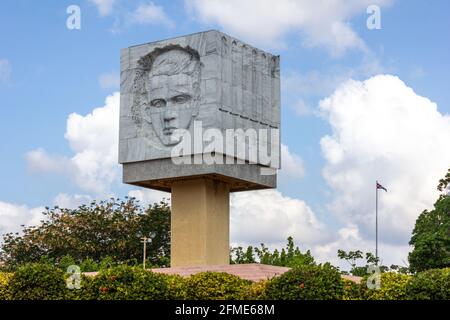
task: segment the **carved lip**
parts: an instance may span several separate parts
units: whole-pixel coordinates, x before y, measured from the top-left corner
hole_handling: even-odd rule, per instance
[[[163,130],[164,135],[170,135],[174,132],[173,131],[177,129],[178,128],[174,127],[170,126],[172,127],[164,127]]]

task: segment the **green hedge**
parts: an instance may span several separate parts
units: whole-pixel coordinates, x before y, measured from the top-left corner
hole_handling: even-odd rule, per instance
[[[411,279],[406,288],[406,295],[407,299],[412,300],[450,300],[450,268],[446,268],[442,269],[433,269],[415,274]]]
[[[218,272],[203,272],[190,276],[185,283],[186,287],[187,299],[194,300],[237,300],[242,299],[245,291],[251,284],[251,282],[230,274]]]
[[[265,300],[267,299],[266,290],[267,292],[267,287],[270,281],[268,280],[263,280],[261,281],[252,283],[243,290],[242,293],[241,299],[244,300]]]
[[[425,271],[412,276],[390,272],[381,274],[381,288],[377,290],[368,290],[365,279],[359,284],[342,278],[337,269],[328,264],[316,266],[307,266],[293,269],[282,275],[269,280],[254,283],[226,273],[208,272],[199,273],[187,278],[183,278],[177,275],[169,275],[154,273],[140,268],[123,265],[101,270],[96,276],[81,275],[81,287],[77,289],[67,289],[66,282],[69,275],[63,273],[61,269],[49,264],[28,264],[22,266],[14,273],[0,273],[0,300],[56,300],[60,299],[81,300],[142,300],[146,299],[237,300],[288,299],[303,300],[307,299],[380,300],[420,300],[425,299],[450,300],[450,268]]]
[[[186,283],[186,279],[178,275],[167,275],[161,274],[161,275],[165,280],[167,282],[168,290],[168,294],[167,298],[171,300],[186,300],[188,295],[187,296]]]
[[[82,287],[77,296],[77,289],[75,292],[76,298],[83,299],[110,300],[161,300],[169,298],[169,287],[165,277],[150,271],[146,271],[140,268],[123,265],[107,269],[101,270],[96,276],[91,279],[83,278]]]
[[[294,268],[280,276],[273,279],[267,286],[266,295],[268,299],[281,300],[334,300],[341,299],[343,294],[343,285],[339,271],[334,267],[327,263],[327,264],[315,266],[307,266],[300,268]]]
[[[342,300],[363,300],[363,295],[361,287],[361,285],[350,280],[346,279],[342,279],[343,291],[342,296]]]
[[[367,288],[367,277],[365,277],[361,283],[363,299],[368,300],[406,300],[406,287],[410,280],[411,276],[403,274],[392,272],[387,272],[385,273],[381,273],[380,284],[380,289],[371,289]]]
[[[8,286],[8,293],[13,300],[58,300],[65,299],[66,289],[66,285],[64,279],[64,275],[62,271],[54,266],[49,264],[43,264],[33,263],[31,264],[26,264],[18,268],[10,280]]]
[[[12,273],[0,272],[0,300],[8,300],[10,299],[9,288],[9,282],[13,275]]]

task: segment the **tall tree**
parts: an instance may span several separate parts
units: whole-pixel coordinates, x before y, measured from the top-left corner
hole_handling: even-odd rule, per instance
[[[410,269],[415,272],[419,272],[425,270],[433,268],[439,268],[450,267],[450,196],[447,192],[450,182],[450,168],[446,176],[439,181],[438,190],[443,192],[434,205],[434,209],[430,211],[425,210],[421,213],[416,221],[415,227],[409,244],[415,247],[409,255]]]
[[[0,260],[3,264],[12,268],[23,263],[40,261],[44,258],[52,260],[57,263],[65,256],[70,256],[77,264],[86,259],[91,259],[97,263],[109,256],[114,261],[142,261],[143,251],[141,237],[148,236],[150,232],[155,232],[155,238],[148,245],[147,255],[151,263],[158,265],[168,265],[170,257],[170,209],[167,203],[163,202],[143,208],[135,198],[128,198],[124,201],[114,199],[98,202],[94,201],[88,205],[83,205],[75,209],[69,209],[57,207],[47,208],[44,217],[39,226],[24,227],[21,233],[9,233],[3,236],[3,242],[0,253]]]

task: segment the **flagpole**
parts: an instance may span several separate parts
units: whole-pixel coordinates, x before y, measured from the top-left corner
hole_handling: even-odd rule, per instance
[[[378,266],[378,181],[376,181],[376,250],[375,254],[377,262],[376,262]]]

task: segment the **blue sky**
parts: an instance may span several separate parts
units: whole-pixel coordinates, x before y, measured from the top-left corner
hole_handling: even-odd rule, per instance
[[[268,195],[237,196],[232,201],[232,242],[243,244],[265,242],[278,246],[289,232],[293,233],[304,248],[311,248],[321,259],[333,259],[337,247],[372,250],[373,234],[370,228],[373,211],[374,178],[379,179],[390,190],[381,209],[385,215],[384,247],[393,254],[384,256],[386,262],[402,263],[407,253],[407,243],[415,217],[436,200],[435,185],[450,163],[449,145],[450,83],[449,1],[384,0],[313,3],[309,1],[263,1],[256,7],[254,1],[206,1],[202,0],[154,1],[97,0],[61,1],[34,1],[17,0],[0,2],[0,178],[0,231],[12,230],[21,223],[30,223],[41,206],[57,204],[75,205],[83,200],[114,195],[123,197],[131,192],[144,200],[155,199],[159,196],[120,183],[120,167],[107,164],[105,169],[118,171],[115,176],[97,179],[95,168],[93,183],[105,184],[101,191],[78,182],[76,176],[83,176],[89,165],[76,162],[78,172],[70,173],[76,155],[83,152],[85,138],[68,132],[68,116],[73,113],[80,115],[82,124],[94,108],[107,108],[106,98],[118,90],[120,48],[210,29],[217,29],[281,56],[282,92],[282,143],[289,148],[285,156],[289,159],[280,174],[278,189]],[[246,222],[262,213],[241,208],[259,202],[262,196],[287,212],[262,212],[268,223],[274,219],[286,220],[271,236],[262,232],[246,237]],[[378,4],[381,10],[381,30],[368,30],[366,8],[371,4]],[[81,30],[68,30],[66,7],[75,4],[81,8]],[[93,161],[99,166],[112,161],[97,155]],[[97,128],[94,116],[89,128]],[[364,129],[370,127],[374,129],[368,134]],[[416,201],[404,205],[411,197]]]

